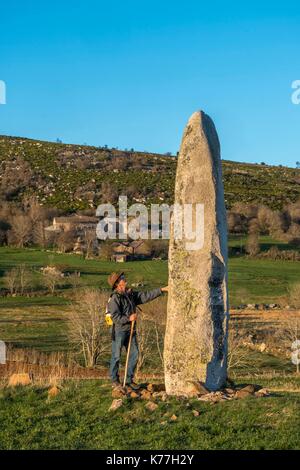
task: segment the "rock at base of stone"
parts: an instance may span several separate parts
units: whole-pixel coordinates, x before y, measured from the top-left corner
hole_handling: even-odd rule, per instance
[[[115,387],[114,389],[113,387],[112,394],[112,398],[115,398],[116,399],[124,397],[126,394],[125,390],[121,387]]]
[[[208,393],[209,393],[209,391],[205,386],[203,383],[199,382],[192,382],[193,389],[191,390],[191,394],[196,395],[194,396],[199,396],[204,395]]]
[[[121,399],[114,399],[109,409],[109,411],[115,411],[123,405],[123,400]]]
[[[258,397],[265,397],[270,396],[270,393],[268,389],[264,388],[262,388],[255,392],[255,396]]]
[[[164,392],[165,390],[165,385],[163,384],[157,384],[149,383],[147,386],[147,390],[153,393],[154,392]]]
[[[168,397],[166,392],[164,391],[160,392],[154,392],[152,395],[152,396],[155,400],[157,398],[161,400],[162,401],[166,401]]]
[[[150,401],[144,406],[150,411],[155,411],[158,407],[159,406],[155,403],[151,401]]]
[[[150,391],[146,390],[142,390],[141,393],[141,399],[146,400],[150,400],[152,397],[152,395]]]

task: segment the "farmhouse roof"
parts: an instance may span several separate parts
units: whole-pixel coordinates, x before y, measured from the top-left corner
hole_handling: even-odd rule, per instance
[[[98,223],[99,219],[96,217],[88,216],[84,216],[74,215],[76,216],[61,217],[57,217],[55,218],[55,222],[59,224],[70,223],[74,224],[87,223]]]

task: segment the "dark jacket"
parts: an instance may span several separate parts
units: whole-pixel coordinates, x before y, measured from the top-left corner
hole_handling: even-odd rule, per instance
[[[153,300],[162,294],[160,287],[150,291],[142,292],[129,291],[123,294],[121,294],[115,291],[112,295],[108,303],[108,311],[111,315],[114,325],[115,329],[120,331],[130,331],[131,323],[128,318],[131,314],[136,312],[136,308],[138,305],[146,303]]]

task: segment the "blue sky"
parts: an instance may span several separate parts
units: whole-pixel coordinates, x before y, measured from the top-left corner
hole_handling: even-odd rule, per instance
[[[295,166],[295,162],[300,159],[299,143],[300,105],[291,104],[292,82],[300,78],[299,58],[300,2],[220,2],[146,0],[142,1],[30,1],[3,2],[0,7],[0,79],[5,81],[7,88],[7,105],[0,105],[0,134],[20,136],[49,140],[60,138],[65,142],[118,147],[160,152],[177,152],[186,121],[195,110],[202,109],[214,119],[220,137],[223,159]]]

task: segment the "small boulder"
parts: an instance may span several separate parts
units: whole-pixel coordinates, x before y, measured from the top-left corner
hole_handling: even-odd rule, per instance
[[[256,389],[255,385],[251,384],[247,385],[240,389],[243,390],[245,392],[247,392],[253,394],[254,394],[254,393]]]
[[[265,351],[267,346],[266,345],[265,343],[261,343],[259,346],[259,350],[260,352],[264,352]]]
[[[123,404],[123,400],[121,399],[114,399],[109,409],[109,411],[114,411],[121,407]]]
[[[200,412],[199,411],[194,409],[193,411],[192,409],[192,412],[194,416],[194,417],[198,417],[200,414]]]
[[[231,388],[225,388],[224,391],[227,395],[233,395],[235,392],[235,390]]]
[[[259,389],[259,390],[255,392],[255,396],[259,397],[263,397],[271,395],[270,394],[269,390],[265,388],[263,388]]]
[[[245,398],[248,396],[253,395],[255,392],[255,386],[253,385],[248,385],[236,391],[235,397],[238,399]]]
[[[15,373],[11,375],[9,379],[8,386],[11,387],[20,386],[18,385],[24,386],[32,384],[32,375],[28,373]]]
[[[134,399],[139,398],[139,394],[133,391],[130,393],[130,397]]]
[[[142,390],[141,394],[141,398],[144,400],[150,400],[152,396],[151,394],[152,393],[147,390]]]
[[[164,391],[160,392],[154,392],[152,395],[153,398],[157,398],[161,400],[162,401],[166,401],[167,397],[167,393]]]
[[[207,393],[207,394],[199,396],[198,399],[198,400],[203,401],[211,401],[212,397],[213,394],[211,393]]]
[[[158,407],[159,406],[155,403],[151,401],[150,401],[144,406],[150,411],[155,411]]]
[[[60,391],[58,387],[56,386],[52,386],[48,391],[48,397],[50,398],[54,397],[58,395]]]
[[[114,389],[113,387],[112,394],[112,398],[119,399],[117,398],[121,398],[125,396],[125,390],[121,387],[115,387]]]
[[[189,386],[188,388],[187,395],[191,397],[196,396],[200,396],[205,395],[210,392],[206,389],[206,388],[203,383],[194,381],[196,382],[189,382]]]
[[[165,385],[163,384],[153,384],[151,383],[147,385],[147,390],[151,392],[152,393],[164,392],[165,390]]]
[[[170,418],[171,421],[176,421],[177,419],[177,417],[174,413]]]

